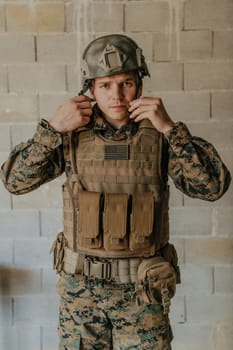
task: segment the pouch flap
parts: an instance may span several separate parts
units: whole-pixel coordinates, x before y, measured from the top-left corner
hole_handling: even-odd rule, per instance
[[[154,257],[142,260],[138,268],[138,281],[145,281],[147,276],[148,271],[155,266],[159,265],[165,262],[165,260],[163,257],[159,256],[156,256]]]
[[[106,194],[105,196],[104,217],[103,219],[104,233],[113,237],[119,238],[123,238],[126,234],[127,218],[127,213],[128,195],[126,194],[119,194],[115,193],[117,194]]]
[[[132,202],[131,225],[131,232],[134,236],[137,243],[141,243],[144,242],[144,237],[149,236],[152,232],[153,228],[154,214],[154,198],[153,193],[149,192],[142,193],[135,193],[132,198]]]
[[[79,193],[79,201],[78,224],[78,231],[80,235],[90,239],[96,238],[99,234],[99,227],[100,205],[100,201],[101,193],[96,192],[92,192],[84,191]]]

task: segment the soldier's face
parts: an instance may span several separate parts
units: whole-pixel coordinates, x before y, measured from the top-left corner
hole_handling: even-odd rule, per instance
[[[91,89],[91,91],[96,101],[106,120],[115,127],[118,128],[127,123],[129,119],[129,114],[128,110],[130,102],[136,98],[141,94],[141,87],[139,88],[137,87],[136,78],[133,73],[122,73],[111,76],[100,78],[96,78]]]

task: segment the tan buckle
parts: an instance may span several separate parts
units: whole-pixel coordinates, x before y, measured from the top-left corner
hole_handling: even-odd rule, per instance
[[[111,262],[102,262],[102,278],[107,280],[111,280],[112,276],[112,269]]]
[[[104,262],[93,260],[90,258],[86,258],[84,262],[84,275],[89,278],[99,278],[109,280],[111,280],[112,276],[112,270],[111,261],[108,262]]]
[[[86,257],[84,261],[84,275],[89,278],[99,278],[104,279],[109,281],[114,280],[119,283],[135,283],[137,279],[137,270],[140,260],[141,259],[116,259],[105,261],[99,261],[94,258]]]

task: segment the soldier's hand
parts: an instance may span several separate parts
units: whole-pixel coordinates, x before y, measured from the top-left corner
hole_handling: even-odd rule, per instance
[[[53,117],[49,120],[49,124],[56,130],[62,133],[72,131],[76,129],[89,123],[90,121],[90,117],[92,114],[92,109],[91,100],[88,96],[83,95],[79,96],[76,96],[70,99],[63,105],[58,108],[55,113]]]
[[[165,108],[161,99],[152,97],[141,97],[137,99],[130,102],[130,106],[128,110],[131,114],[130,115],[130,119],[133,119],[136,123],[144,119],[149,119],[155,128],[161,133],[165,133],[171,129],[175,124],[169,116]]]

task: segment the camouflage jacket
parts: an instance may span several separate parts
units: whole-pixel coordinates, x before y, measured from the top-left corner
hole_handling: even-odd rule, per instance
[[[190,197],[213,201],[218,199],[225,193],[229,186],[231,179],[230,173],[220,158],[216,150],[211,144],[200,138],[192,136],[186,126],[182,122],[178,122],[164,137],[164,151],[163,168],[165,176],[169,175],[177,188]],[[6,188],[11,192],[15,194],[21,194],[29,192],[37,188],[41,185],[52,180],[62,174],[65,170],[65,163],[63,151],[63,136],[49,125],[47,121],[42,119],[39,123],[37,129],[33,138],[24,143],[21,143],[14,148],[6,162],[2,165],[0,174]],[[131,122],[127,125],[118,130],[113,129],[98,113],[95,113],[93,120],[89,127],[93,128],[97,132],[101,132],[106,137],[116,140],[120,140],[125,139],[133,135],[137,132],[137,124]]]

